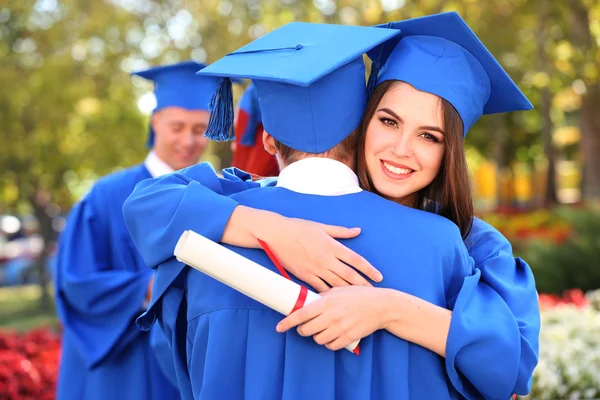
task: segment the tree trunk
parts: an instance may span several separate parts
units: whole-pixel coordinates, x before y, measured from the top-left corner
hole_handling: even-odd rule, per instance
[[[36,195],[29,199],[30,204],[39,223],[40,233],[42,236],[44,244],[43,248],[36,262],[39,276],[39,283],[41,291],[40,306],[41,311],[45,313],[51,311],[51,306],[50,295],[48,289],[50,278],[47,273],[46,267],[49,255],[54,247],[56,238],[54,230],[52,226],[52,219],[48,214],[46,210],[50,202],[50,196],[39,189],[36,189]]]
[[[490,116],[494,121],[493,125],[495,129],[492,136],[497,139],[492,142],[492,149],[491,153],[497,168],[496,179],[496,207],[510,206],[510,201],[505,203],[504,200],[503,180],[502,178],[504,169],[507,165],[508,161],[507,152],[508,139],[509,133],[507,127],[506,115],[499,114],[495,114]]]
[[[583,163],[582,196],[585,200],[600,199],[600,85],[595,86],[587,88],[587,92],[584,96],[582,100],[580,123],[581,125],[581,134],[580,147]]]
[[[600,199],[600,84],[594,80],[586,82],[587,90],[582,99],[580,122],[581,133],[580,150],[582,161],[582,172],[581,192],[583,200]],[[586,56],[584,61],[595,63],[598,51],[598,46],[595,42],[590,27],[590,18],[588,6],[582,0],[569,0],[569,7],[571,18],[572,43]],[[586,62],[582,62],[579,69],[579,75],[583,77],[583,67]]]
[[[541,89],[541,98],[540,105],[543,124],[542,128],[543,146],[545,155],[548,163],[545,195],[544,202],[547,207],[558,203],[556,181],[556,160],[555,153],[552,141],[553,127],[553,122],[551,118],[552,95],[549,82],[545,87]],[[540,70],[550,76],[551,76],[550,66],[548,60],[548,56],[545,50],[545,46],[547,42],[547,33],[548,11],[549,4],[547,0],[540,0],[540,15],[538,31],[538,54],[540,66]]]

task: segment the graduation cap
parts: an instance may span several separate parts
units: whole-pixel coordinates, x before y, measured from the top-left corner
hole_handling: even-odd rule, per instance
[[[157,104],[153,112],[155,112],[167,107],[180,107],[189,110],[204,110],[209,111],[209,107],[212,96],[219,84],[219,79],[207,76],[203,77],[197,76],[196,72],[206,66],[204,64],[193,61],[186,61],[181,63],[159,66],[145,70],[133,72],[132,75],[136,75],[151,81],[154,83],[154,93]],[[154,143],[154,133],[151,126],[148,139],[147,146],[151,148]]]
[[[373,62],[368,88],[370,95],[377,84],[390,80],[404,81],[419,90],[439,96],[452,104],[461,117],[464,127],[464,136],[473,124],[484,114],[490,114],[520,110],[529,110],[534,107],[498,62],[456,11],[379,25],[378,27],[401,30],[400,34],[367,53]]]
[[[232,140],[233,119],[230,78],[243,78],[252,79],[259,102],[263,125],[266,131],[279,141],[296,150],[312,153],[323,153],[341,142],[359,125],[367,99],[364,64],[362,54],[398,34],[398,30],[366,27],[294,22],[285,25],[233,52],[197,73],[203,76],[216,76],[224,78],[214,96],[207,136],[214,140]]]

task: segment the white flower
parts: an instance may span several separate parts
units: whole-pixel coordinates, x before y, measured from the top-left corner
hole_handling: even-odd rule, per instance
[[[540,335],[540,347],[539,362],[534,374],[534,378],[531,393],[527,398],[538,399],[596,399],[600,393],[600,290],[585,295],[593,306],[583,308],[567,305],[563,305],[542,311],[542,327]]]

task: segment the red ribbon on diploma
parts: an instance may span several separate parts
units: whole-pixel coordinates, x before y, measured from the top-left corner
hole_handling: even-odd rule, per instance
[[[259,244],[260,244],[270,259],[274,264],[282,276],[290,280],[291,279],[286,270],[282,267],[280,263],[274,254],[266,243],[260,239],[258,239]],[[301,289],[299,295],[295,304],[290,314],[296,311],[304,306],[307,296],[308,289],[304,286],[300,285]]]
[[[257,239],[259,243],[270,259],[283,277],[288,278],[286,279],[291,280],[291,278],[287,272],[282,266],[274,254],[266,243],[260,239]],[[304,285],[300,285],[301,289],[299,295],[295,304],[290,314],[296,311],[304,306],[306,299],[308,290]],[[356,355],[360,355],[360,349],[358,345],[353,351]]]

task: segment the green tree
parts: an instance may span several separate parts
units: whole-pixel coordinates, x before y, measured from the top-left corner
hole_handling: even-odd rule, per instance
[[[600,3],[590,0],[569,0],[563,3],[544,0],[425,0],[415,1],[393,0],[154,0],[21,0],[0,6],[0,118],[2,122],[0,154],[0,205],[3,209],[36,215],[47,244],[44,256],[49,252],[55,239],[51,219],[61,210],[66,211],[98,176],[141,161],[146,153],[144,146],[148,120],[138,110],[136,98],[150,89],[150,85],[127,74],[134,69],[191,58],[204,62],[211,62],[252,40],[290,21],[305,21],[365,25],[372,25],[456,9],[465,19],[535,105],[534,111],[483,117],[470,131],[465,143],[497,161],[499,167],[510,167],[514,159],[533,163],[543,158],[552,161],[556,152],[551,140],[554,128],[570,124],[573,117],[581,126],[580,156],[584,167],[583,192],[589,198],[600,195],[600,83],[600,27]],[[557,94],[572,89],[581,99],[580,109],[567,115],[556,103]],[[231,157],[228,143],[213,144],[205,158],[219,166],[229,165]],[[550,162],[547,201],[553,202],[555,173]]]
[[[37,218],[46,244],[40,260],[40,273],[56,238],[51,221],[62,209],[66,210],[95,178],[116,168],[133,164],[143,158],[145,123],[137,108],[130,78],[122,69],[139,58],[138,44],[131,37],[131,30],[143,29],[145,14],[138,15],[106,2],[67,0],[59,2],[23,0],[0,8],[0,84],[3,89],[0,93],[0,118],[2,122],[0,154],[0,203],[5,209],[23,213],[33,213]],[[42,307],[48,308],[48,298],[45,292]],[[46,276],[42,273],[42,289],[46,288]]]

